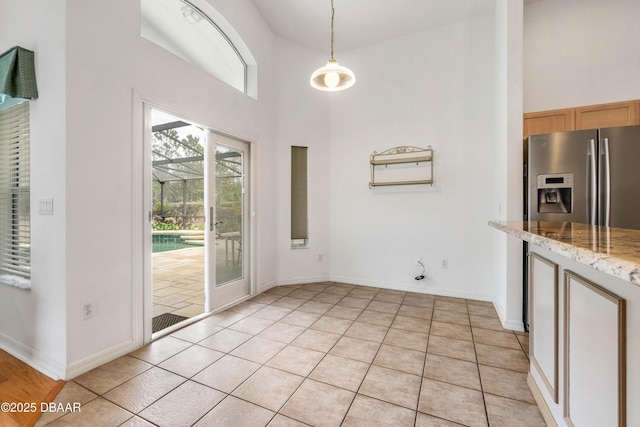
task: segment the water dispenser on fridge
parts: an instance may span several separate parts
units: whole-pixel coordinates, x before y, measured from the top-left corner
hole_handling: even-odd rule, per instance
[[[543,174],[537,176],[537,207],[536,211],[539,213],[572,213],[573,174],[567,173],[565,174]]]

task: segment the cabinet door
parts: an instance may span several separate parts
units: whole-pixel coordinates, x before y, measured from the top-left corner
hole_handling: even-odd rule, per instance
[[[574,109],[563,109],[561,110],[555,110],[539,112],[529,113],[524,114],[523,133],[523,139],[530,135],[551,133],[575,130],[575,113]]]
[[[635,124],[637,117],[636,111],[637,101],[612,103],[580,107],[575,109],[576,113],[576,130],[604,128],[610,127],[627,126]]]
[[[532,364],[543,380],[549,395],[556,404],[558,400],[558,274],[558,265],[534,253],[530,253],[530,260],[529,279],[530,287],[530,357]]]
[[[565,271],[565,303],[564,384],[564,411],[568,426],[601,426],[622,427],[626,426],[626,326],[625,300],[570,271]]]

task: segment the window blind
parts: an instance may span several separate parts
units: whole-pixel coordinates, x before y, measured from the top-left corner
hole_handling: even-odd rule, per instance
[[[291,240],[308,239],[308,208],[307,185],[307,147],[291,146]]]
[[[29,102],[25,101],[7,109],[0,111],[0,281],[19,286],[30,279],[30,151],[29,124]]]

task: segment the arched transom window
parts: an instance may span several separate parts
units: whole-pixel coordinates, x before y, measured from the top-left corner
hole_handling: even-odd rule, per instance
[[[207,14],[193,4],[185,0],[141,0],[141,35],[160,46],[242,92],[247,93],[247,65],[243,58],[228,36],[221,29]]]

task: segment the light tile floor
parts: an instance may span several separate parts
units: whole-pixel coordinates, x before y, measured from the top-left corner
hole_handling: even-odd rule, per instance
[[[219,314],[201,320],[128,355],[103,365],[68,382],[56,402],[82,402],[82,412],[44,414],[37,426],[248,426],[459,426],[545,426],[526,383],[528,367],[528,335],[503,330],[491,303],[333,283],[308,285],[277,287]]]
[[[152,253],[153,285],[153,317],[166,313],[171,313],[189,318],[202,314],[204,310],[205,295],[204,286],[205,267],[204,262],[204,246],[198,246],[176,250]],[[216,277],[219,283],[224,283],[229,280],[233,280],[241,275],[241,270],[238,265],[237,251],[232,248],[237,248],[237,244],[233,244],[219,239],[215,244],[216,262]],[[233,255],[235,251],[236,258],[234,263]]]
[[[166,313],[171,313],[186,317],[192,317],[204,313],[204,246],[197,246],[191,248],[153,253],[152,258],[153,280],[153,317]]]

